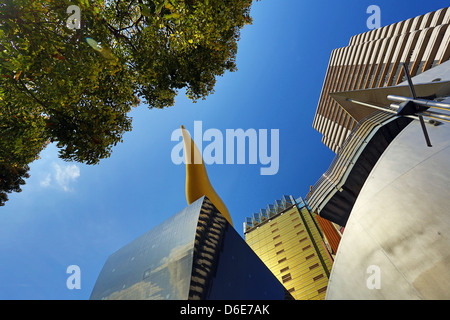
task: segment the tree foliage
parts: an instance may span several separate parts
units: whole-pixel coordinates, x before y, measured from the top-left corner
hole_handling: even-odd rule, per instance
[[[241,29],[252,21],[249,14],[252,0],[79,0],[4,0],[0,6],[0,162],[21,168],[37,158],[41,150],[50,142],[55,142],[59,149],[60,159],[96,165],[101,159],[109,157],[114,146],[122,140],[123,134],[132,129],[130,110],[142,101],[150,108],[162,108],[173,106],[178,91],[184,88],[188,97],[194,101],[204,98],[213,92],[216,79],[227,71],[235,71],[237,47]],[[79,29],[70,29],[67,24],[70,14],[66,9],[75,3],[81,10],[81,24]]]
[[[81,29],[70,29],[66,25],[69,15],[66,11],[72,2],[68,0],[6,0],[0,7],[0,72],[1,86],[0,97],[2,121],[11,117],[11,110],[21,109],[36,119],[35,126],[43,131],[50,141],[55,141],[61,149],[60,155],[63,159],[72,160],[93,164],[110,155],[112,146],[120,141],[124,132],[131,130],[131,120],[127,114],[141,99],[151,108],[162,108],[174,105],[174,99],[179,89],[186,88],[187,95],[195,101],[213,92],[216,77],[236,69],[236,55],[240,29],[251,21],[249,14],[251,0],[178,0],[79,1],[78,5],[81,10]],[[94,50],[85,39],[91,38],[98,43],[99,50]]]
[[[4,206],[6,201],[8,201],[7,193],[16,192],[21,192],[22,190],[20,186],[25,184],[25,178],[30,178],[28,173],[29,167],[26,165],[22,167],[13,166],[5,164],[0,164],[0,206]]]

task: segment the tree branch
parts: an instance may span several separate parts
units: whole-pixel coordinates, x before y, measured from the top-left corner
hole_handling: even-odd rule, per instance
[[[139,18],[131,25],[127,27],[122,28],[116,31],[120,32],[124,30],[126,30],[135,26],[140,22],[140,20],[144,18],[145,17],[141,14]]]
[[[30,96],[39,104],[43,107],[44,107],[44,110],[47,109],[48,106],[36,97],[26,86],[20,78],[18,81],[22,86],[25,90],[26,93]],[[16,84],[17,86],[17,81]],[[20,88],[19,89],[20,91]]]
[[[118,40],[120,39],[118,38],[123,38],[132,48],[136,53],[138,51],[134,45],[133,45],[128,37],[120,33],[119,30],[116,29],[107,22],[106,19],[102,19],[102,21],[116,38]]]

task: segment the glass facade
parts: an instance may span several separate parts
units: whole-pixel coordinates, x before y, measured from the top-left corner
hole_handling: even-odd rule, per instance
[[[202,197],[172,217],[111,255],[107,260],[98,278],[91,295],[91,299],[109,299],[140,300],[144,299],[173,300],[213,300],[218,299],[241,300],[275,300],[292,299],[292,297],[216,208],[207,197]]]
[[[282,198],[290,201],[284,201],[284,208],[278,203],[278,212],[263,222],[250,224],[245,223],[245,239],[248,244],[296,300],[324,299],[331,269],[332,261],[324,244],[320,228],[305,202],[301,198],[294,200],[291,196]]]
[[[194,245],[197,223],[203,202],[200,199],[154,228],[111,255],[107,260],[97,280],[91,295],[91,299],[147,299],[169,300],[186,299],[189,292]]]

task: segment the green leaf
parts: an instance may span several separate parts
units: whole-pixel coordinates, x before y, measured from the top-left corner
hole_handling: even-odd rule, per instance
[[[183,0],[166,1],[162,0],[144,1],[147,5],[130,0],[115,1],[93,0],[79,0],[85,26],[81,30],[71,31],[64,27],[64,21],[68,17],[63,7],[71,1],[22,0],[10,1],[14,7],[0,5],[0,16],[13,17],[0,21],[0,140],[0,159],[7,159],[11,162],[25,164],[33,160],[45,146],[47,140],[56,142],[61,159],[92,164],[110,156],[113,146],[123,140],[123,135],[132,129],[129,111],[141,101],[151,108],[164,108],[174,105],[178,90],[184,90],[192,101],[203,99],[213,92],[217,76],[236,69],[237,40],[248,16],[251,4],[250,0],[189,1],[185,9]],[[20,152],[14,152],[14,147],[23,142]],[[44,27],[35,27],[38,21],[45,22]],[[141,15],[147,17],[137,22]]]
[[[166,1],[162,1],[156,5],[155,13],[159,14],[164,6],[165,6]]]
[[[177,19],[181,17],[182,16],[178,13],[171,13],[173,14],[164,15],[164,18],[167,19]]]
[[[143,15],[147,17],[151,17],[152,15],[151,11],[147,6],[143,4],[139,4],[140,10],[142,15]]]

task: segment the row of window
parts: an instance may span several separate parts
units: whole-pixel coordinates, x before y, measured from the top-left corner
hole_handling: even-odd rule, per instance
[[[310,244],[308,245],[307,245],[300,250],[304,251],[312,247]],[[282,249],[278,251],[274,254],[278,255],[281,254],[285,252],[285,249]],[[300,240],[298,241],[301,242],[307,239],[308,238],[304,238]]]
[[[290,273],[287,274],[282,276],[282,280],[283,284],[284,284],[290,281],[291,279],[292,281],[292,277]],[[314,280],[312,281],[317,281],[325,277],[324,276],[323,274],[322,274],[320,274],[312,278]]]
[[[294,229],[299,227],[303,224],[302,223],[298,223],[293,226]],[[280,230],[279,229],[278,227],[272,230],[271,231],[272,234]],[[294,222],[293,220],[292,222]]]
[[[276,234],[276,233],[280,231],[279,227],[274,228],[276,229],[271,230],[272,235],[273,233],[272,240],[274,240],[280,238],[282,233],[283,237],[284,238],[292,238],[294,235],[294,231],[298,234],[302,232],[304,232],[304,230],[300,230],[300,231],[295,230],[302,226],[302,223],[298,223],[294,225],[294,226],[288,229],[283,228],[281,233]],[[246,242],[251,246],[256,243],[260,241],[262,243],[267,244],[271,242],[270,238],[266,235],[265,237],[263,232],[262,234],[261,234],[257,237],[247,237]],[[299,218],[295,218],[292,222],[296,221]],[[275,223],[270,226],[272,226],[276,225],[276,223]]]
[[[302,288],[298,288],[292,287],[286,290],[293,296],[298,300],[311,299],[317,298],[317,297],[326,292],[327,288],[327,285],[325,285],[321,287],[320,286],[318,290],[317,287],[307,288],[309,289]]]
[[[268,260],[273,260],[277,259],[279,260],[285,256],[292,257],[304,255],[310,251],[316,252],[314,250],[308,250],[313,248],[312,244],[307,244],[303,246],[297,245],[301,243],[292,243],[289,246],[284,244],[284,247],[277,250],[277,247],[270,250],[256,250],[252,248],[254,251],[263,261]]]
[[[266,264],[269,269],[276,275],[281,275],[287,272],[294,273],[304,276],[312,273],[310,272],[324,272],[320,261],[316,260],[310,261],[304,260],[300,261],[296,261],[290,258],[287,262],[282,261],[279,263],[272,263]]]
[[[319,267],[319,263],[316,263],[314,264],[310,266],[309,265],[309,269],[310,271],[315,269]],[[288,266],[280,270],[280,273],[283,273],[289,270],[291,268]]]
[[[250,246],[254,251],[256,253],[261,256],[261,255],[270,256],[275,256],[279,251],[283,249],[291,254],[301,250],[305,246],[311,243],[308,236],[304,235],[303,237],[299,237],[287,240],[288,241],[280,241],[275,243],[259,244],[254,244]]]
[[[328,283],[328,279],[325,274],[320,272],[320,270],[315,271],[308,274],[302,274],[290,272],[283,275],[278,275],[277,277],[283,284],[286,288],[293,287],[298,291],[303,290],[309,290],[315,287],[320,287],[324,284]]]

